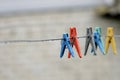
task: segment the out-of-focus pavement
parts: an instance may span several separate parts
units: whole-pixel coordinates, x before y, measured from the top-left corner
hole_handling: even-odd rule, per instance
[[[88,52],[87,56],[83,56],[83,58],[79,58],[76,52],[75,53],[75,58],[68,59],[67,56],[67,49],[64,56],[61,60],[59,57],[60,50],[61,44],[60,46],[60,41],[49,42],[31,43],[22,43],[4,44],[0,44],[0,80],[119,80],[120,78],[120,47],[120,38],[116,38],[117,48],[117,53],[119,53],[115,56],[112,51],[111,46],[107,55],[102,55],[98,49],[97,54],[97,56],[93,56],[90,52],[90,49]],[[115,34],[120,34],[120,21],[109,19],[104,19],[96,16],[93,10],[72,10],[70,11],[52,12],[27,14],[23,15],[3,16],[0,17],[0,40],[5,40],[26,39],[43,39],[56,38],[60,38],[64,32],[69,32],[69,27],[71,26],[75,26],[77,27],[78,35],[81,36],[86,34],[86,28],[89,27],[93,27],[93,28],[97,26],[102,27],[103,36],[104,34],[105,36],[107,27],[111,26],[115,28],[114,29]],[[82,54],[84,53],[85,41],[85,39],[79,39],[79,41],[81,49]]]

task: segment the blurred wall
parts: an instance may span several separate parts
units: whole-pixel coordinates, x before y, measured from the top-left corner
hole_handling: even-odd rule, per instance
[[[54,9],[62,8],[73,7],[77,6],[81,7],[94,6],[100,4],[101,4],[105,1],[101,0],[0,0],[0,13],[5,12],[15,11],[19,11],[34,10],[39,10]]]

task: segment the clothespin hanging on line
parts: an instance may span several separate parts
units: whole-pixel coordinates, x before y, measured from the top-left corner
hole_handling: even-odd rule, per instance
[[[79,57],[82,58],[82,54],[81,54],[79,42],[77,36],[77,34],[76,27],[70,27],[70,42],[72,47],[75,46],[77,52]],[[69,51],[68,53],[68,57],[69,59],[71,55]]]
[[[100,27],[96,27],[95,30],[95,31],[99,33],[101,41],[101,43],[103,46],[104,49],[104,43],[102,35],[102,31]]]
[[[85,30],[87,31],[86,36],[87,34],[85,46],[85,51],[84,55],[86,56],[89,45],[90,43],[91,45],[95,56],[96,54],[96,50],[94,42],[93,34],[92,29],[92,27],[88,28]]]
[[[96,27],[94,33],[93,32],[95,46],[97,50],[97,45],[99,47],[101,52],[104,54],[105,54],[103,43],[101,35],[101,28],[100,27]],[[93,52],[93,48],[92,51],[90,52]]]
[[[63,38],[61,42],[61,49],[60,54],[60,58],[62,58],[64,54],[64,52],[66,48],[67,47],[70,53],[70,56],[71,54],[73,58],[74,57],[74,53],[72,47],[70,43],[70,41],[69,37],[67,33],[64,33],[63,36]]]
[[[107,29],[107,33],[105,45],[105,51],[107,54],[110,43],[111,45],[112,43],[112,48],[115,55],[117,54],[116,45],[114,36],[113,29],[112,27],[108,27]]]

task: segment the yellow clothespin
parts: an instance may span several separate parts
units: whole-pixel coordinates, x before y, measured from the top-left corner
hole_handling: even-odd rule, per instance
[[[105,52],[107,53],[108,52],[109,44],[111,43],[112,44],[112,48],[115,55],[117,54],[116,47],[115,38],[114,37],[113,28],[112,27],[108,27],[107,29],[107,33],[105,45]]]

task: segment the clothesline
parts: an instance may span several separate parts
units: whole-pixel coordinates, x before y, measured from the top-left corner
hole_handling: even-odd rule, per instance
[[[33,39],[29,40],[28,39],[24,40],[26,39],[22,40],[0,40],[1,45],[3,42],[3,44],[12,43],[33,43],[44,42],[55,41],[59,41],[64,39],[62,38],[53,38],[55,39],[51,38],[53,39],[47,39],[39,40],[41,39],[31,40]],[[82,38],[86,38],[87,36],[88,35],[84,36],[79,36],[77,37],[78,39]],[[120,38],[120,35],[114,35],[115,38]],[[101,36],[104,37],[110,37],[108,36]]]
[[[0,43],[5,43],[3,44],[12,43],[32,43],[41,42],[56,41],[60,41],[61,39],[61,46],[60,57],[62,58],[64,54],[64,52],[67,46],[68,51],[69,49],[68,58],[70,58],[70,56],[74,57],[74,52],[72,48],[73,48],[74,45],[76,49],[80,58],[82,58],[82,53],[81,55],[80,47],[78,39],[85,38],[86,38],[85,48],[85,52],[84,55],[88,54],[87,53],[88,48],[90,43],[92,47],[91,52],[95,53],[93,54],[96,55],[96,51],[97,47],[97,45],[103,54],[104,54],[108,52],[109,44],[112,44],[112,48],[115,55],[117,54],[116,45],[115,38],[120,38],[120,35],[114,35],[114,32],[112,27],[108,27],[107,29],[107,33],[104,37],[102,34],[101,28],[100,27],[96,27],[94,32],[92,31],[92,27],[87,28],[86,31],[86,35],[82,36],[78,36],[77,34],[76,27],[70,27],[70,31],[69,35],[68,33],[63,33],[63,34],[62,38],[58,38],[44,39],[38,39],[34,40],[36,39],[26,40],[28,39],[24,40],[0,40]],[[105,47],[104,46],[104,42],[102,37],[106,38],[105,39]],[[105,50],[103,49],[105,48]]]

